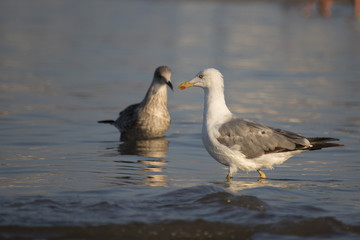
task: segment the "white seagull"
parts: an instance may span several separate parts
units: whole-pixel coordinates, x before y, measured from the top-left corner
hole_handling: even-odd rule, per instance
[[[171,71],[169,67],[165,66],[159,66],[155,71],[152,82],[144,98],[140,103],[134,104],[129,106],[119,113],[119,117],[115,120],[106,120],[98,121],[98,123],[104,123],[114,125],[120,132],[121,134],[120,141],[131,140],[148,139],[162,137],[169,127],[171,119],[167,107],[167,84],[173,91],[173,87],[171,81]]]
[[[204,104],[202,134],[203,144],[211,156],[220,163],[229,167],[229,172],[226,179],[230,180],[233,174],[239,170],[246,171],[258,171],[260,178],[266,178],[266,175],[259,169],[272,169],[274,165],[279,165],[291,157],[304,151],[315,150],[327,147],[342,146],[341,144],[331,143],[327,142],[340,140],[333,138],[306,138],[295,133],[279,129],[275,129],[253,121],[239,118],[232,113],[228,108],[225,101],[224,92],[224,83],[222,74],[217,70],[213,68],[209,68],[199,72],[193,80],[182,83],[178,88],[181,90],[194,86],[203,88],[205,93]]]

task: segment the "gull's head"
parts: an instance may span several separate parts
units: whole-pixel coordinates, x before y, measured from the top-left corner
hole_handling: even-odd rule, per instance
[[[167,84],[172,91],[173,91],[173,86],[171,82],[171,71],[169,67],[165,66],[161,66],[157,68],[156,69],[154,75],[154,79],[153,81],[158,84],[162,85],[163,84]]]
[[[223,88],[224,83],[223,82],[223,77],[221,73],[216,69],[212,68],[208,68],[198,73],[192,80],[182,83],[178,88],[179,90],[183,90],[190,87],[200,87],[204,89],[209,89],[213,87],[219,88]]]

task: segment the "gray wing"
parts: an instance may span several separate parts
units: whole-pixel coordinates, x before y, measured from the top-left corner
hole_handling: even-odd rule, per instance
[[[127,129],[131,129],[136,123],[138,116],[138,108],[140,103],[138,103],[129,106],[119,113],[119,116],[117,120],[116,121],[116,125],[119,129],[121,131],[126,131]]]
[[[220,143],[228,147],[241,152],[248,158],[255,158],[267,153],[292,151],[299,149],[304,149],[310,145],[309,141],[304,137],[294,133],[279,129],[274,129],[258,123],[251,121],[234,117],[231,120],[223,124],[219,129],[220,136],[217,139]]]

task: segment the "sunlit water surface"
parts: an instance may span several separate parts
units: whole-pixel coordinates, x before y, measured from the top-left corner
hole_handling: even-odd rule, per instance
[[[0,238],[71,239],[121,238],[128,239],[210,238],[229,239],[294,239],[311,238],[358,239],[360,235],[360,48],[360,23],[352,18],[351,4],[334,2],[332,18],[322,18],[316,10],[308,18],[304,15],[302,2],[280,1],[273,2],[137,1],[0,1],[0,104],[1,108],[0,197]],[[338,137],[345,147],[302,153],[272,170],[265,170],[269,180],[259,182],[257,172],[239,172],[230,183],[225,181],[227,169],[208,156],[201,141],[203,90],[195,88],[168,93],[168,103],[173,123],[164,138],[133,143],[119,142],[119,132],[110,126],[97,124],[97,120],[116,118],[119,111],[143,98],[155,68],[164,63],[172,68],[174,86],[191,78],[204,67],[216,67],[224,74],[227,104],[239,116],[309,136]]]

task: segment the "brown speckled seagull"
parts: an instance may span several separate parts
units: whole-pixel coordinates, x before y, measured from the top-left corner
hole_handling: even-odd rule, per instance
[[[171,71],[169,67],[165,66],[160,66],[155,71],[152,82],[144,98],[140,103],[134,104],[129,106],[119,113],[119,117],[115,120],[106,120],[98,121],[98,123],[104,123],[113,125],[120,131],[121,135],[120,140],[122,141],[129,140],[148,139],[162,137],[170,126],[170,116],[167,107],[167,91],[166,86],[169,86],[172,91],[173,87],[171,81]]]

